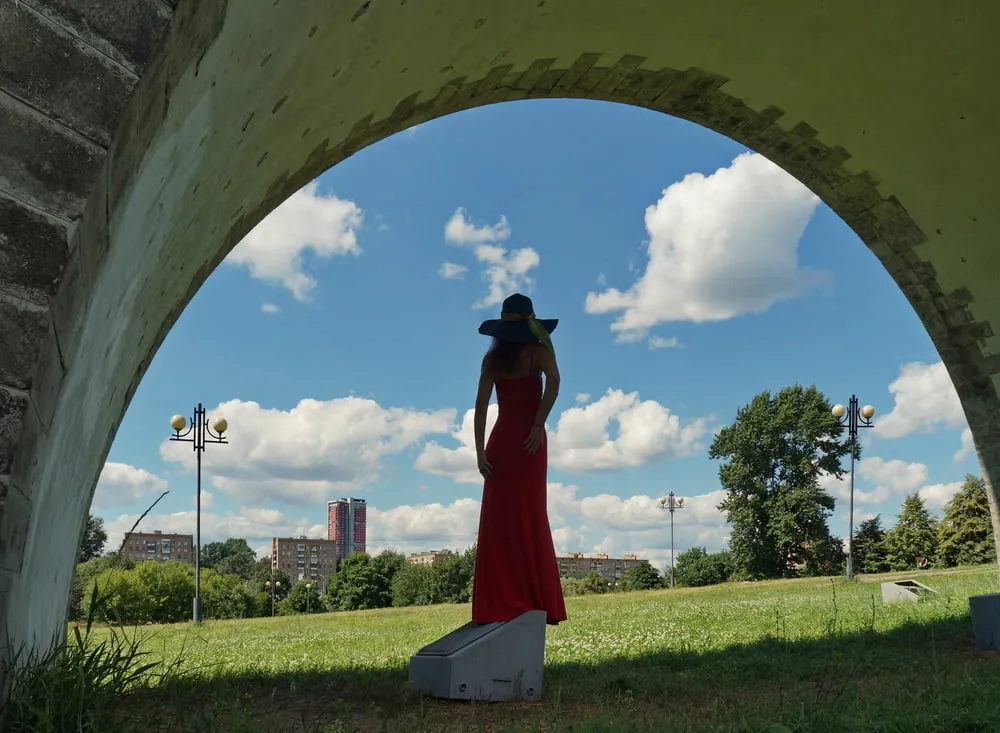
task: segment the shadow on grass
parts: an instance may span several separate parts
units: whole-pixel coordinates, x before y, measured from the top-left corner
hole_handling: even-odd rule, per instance
[[[710,652],[667,651],[633,656],[624,648],[619,657],[590,664],[568,663],[546,666],[543,702],[494,704],[426,699],[406,689],[406,667],[338,669],[282,673],[246,672],[188,678],[130,695],[123,703],[122,730],[196,731],[312,731],[330,733],[345,731],[552,730],[585,731],[732,731],[784,733],[803,731],[850,731],[934,733],[968,733],[1000,730],[1000,654],[975,652],[968,614],[938,622],[912,623],[887,632],[831,633],[816,639],[786,640],[773,635],[756,643]]]

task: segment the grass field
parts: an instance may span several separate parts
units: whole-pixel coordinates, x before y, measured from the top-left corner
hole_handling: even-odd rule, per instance
[[[469,606],[443,606],[233,621],[156,627],[145,645],[159,659],[183,658],[184,677],[122,699],[120,730],[269,731],[640,731],[879,731],[963,733],[1000,730],[1000,656],[973,650],[967,596],[998,590],[995,569],[918,576],[939,593],[916,604],[882,605],[877,577],[850,584],[842,580],[812,579],[568,598],[569,621],[548,631],[543,702],[537,703],[469,703],[422,699],[406,689],[406,663],[411,652],[468,620]]]

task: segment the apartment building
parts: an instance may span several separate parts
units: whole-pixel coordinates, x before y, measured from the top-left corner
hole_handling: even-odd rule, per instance
[[[414,564],[418,564],[431,565],[439,558],[449,554],[448,550],[443,549],[441,550],[431,550],[419,553],[411,553],[407,558],[407,562]]]
[[[272,538],[272,569],[284,571],[293,582],[308,580],[325,587],[327,580],[335,574],[338,562],[337,543],[331,540],[313,539],[301,536],[296,538]]]
[[[357,498],[342,498],[335,501],[328,501],[328,541],[336,542],[336,550],[338,559],[343,559],[355,552],[366,552],[366,500]]]
[[[136,561],[153,560],[176,560],[194,564],[194,557],[193,536],[189,534],[164,533],[159,530],[154,530],[150,532],[137,532],[130,535],[124,547],[124,554]]]
[[[610,582],[620,580],[629,568],[645,561],[637,558],[635,554],[626,554],[621,558],[612,558],[603,552],[588,557],[581,553],[572,553],[570,554],[557,556],[560,577],[580,577],[592,571],[597,572],[601,577]]]

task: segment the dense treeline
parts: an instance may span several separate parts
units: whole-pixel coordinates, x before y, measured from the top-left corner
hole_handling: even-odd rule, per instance
[[[464,553],[446,552],[431,564],[410,564],[401,553],[388,550],[373,556],[357,552],[344,560],[325,588],[306,581],[293,582],[283,571],[272,572],[269,559],[256,560],[252,550],[243,538],[204,545],[202,552],[203,563],[201,592],[203,617],[210,619],[233,619],[259,616],[356,610],[447,603],[465,603],[471,600],[476,547],[469,547]],[[72,619],[94,618],[99,621],[128,624],[179,622],[191,618],[195,583],[193,565],[176,561],[135,561],[117,553],[89,558],[78,565],[69,611]],[[633,567],[617,582],[609,583],[595,572],[579,578],[563,579],[566,595],[658,588],[662,583],[659,573],[646,562]]]

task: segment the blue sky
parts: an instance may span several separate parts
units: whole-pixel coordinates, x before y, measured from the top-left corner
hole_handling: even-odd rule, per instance
[[[675,531],[678,552],[696,543],[717,549],[725,539],[716,463],[706,456],[713,433],[760,390],[815,382],[833,401],[846,402],[852,393],[877,408],[877,429],[868,432],[857,484],[858,518],[879,512],[892,521],[904,492],[918,490],[938,509],[965,474],[979,471],[955,392],[921,323],[877,259],[838,217],[797,182],[746,148],[705,129],[655,112],[613,104],[579,101],[529,101],[480,108],[421,125],[359,152],[293,196],[253,230],[203,286],[166,339],[133,399],[99,482],[93,512],[105,518],[114,541],[164,489],[170,492],[144,523],[144,528],[193,532],[193,458],[189,445],[165,444],[171,414],[189,415],[198,400],[231,423],[231,444],[206,450],[203,541],[241,535],[262,551],[272,535],[324,535],[325,500],[350,495],[368,499],[371,549],[392,546],[408,551],[469,544],[476,529],[481,485],[476,480],[470,415],[481,355],[489,344],[476,327],[499,312],[499,299],[516,289],[533,296],[538,316],[561,318],[554,338],[564,381],[550,421],[550,517],[558,551],[637,552],[661,566],[669,553],[668,522],[654,500],[670,489],[690,499]],[[839,500],[831,529],[846,535],[846,500]],[[845,486],[827,482],[837,497],[846,497]]]

